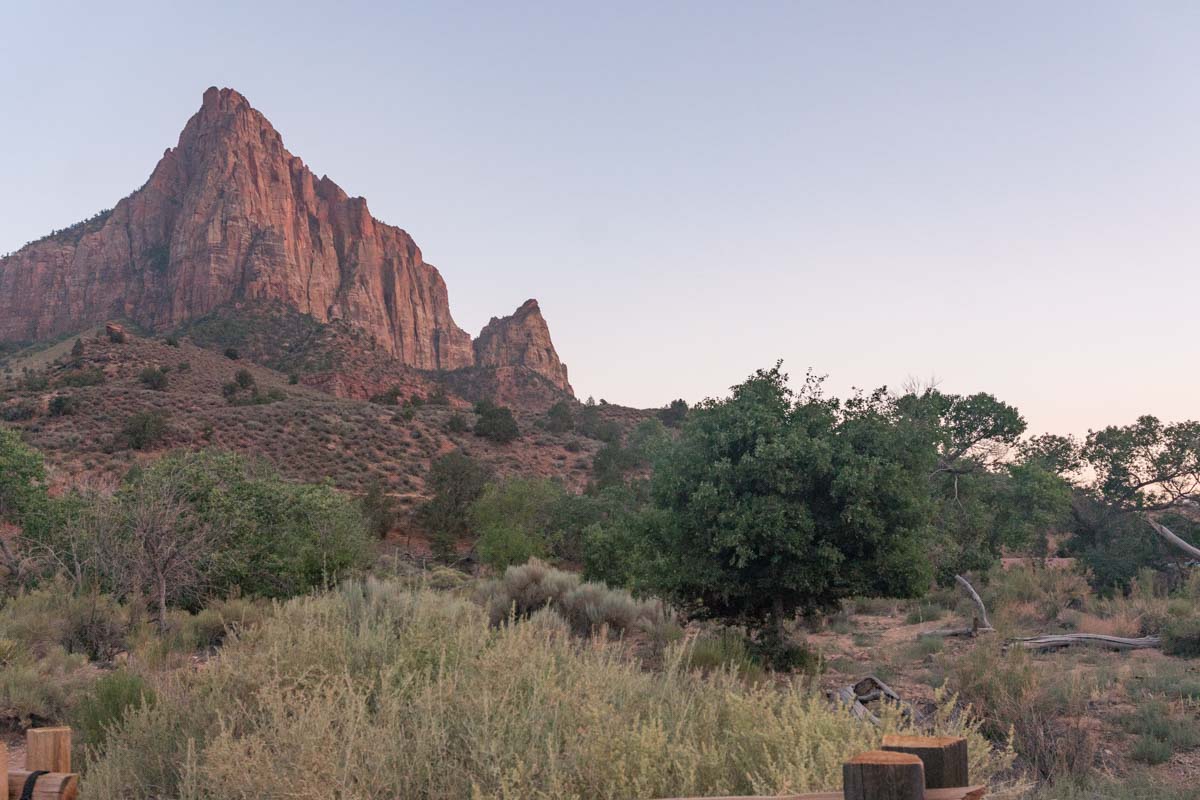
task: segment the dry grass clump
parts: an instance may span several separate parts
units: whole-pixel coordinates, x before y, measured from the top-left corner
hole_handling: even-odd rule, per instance
[[[625,590],[611,589],[602,583],[582,581],[578,575],[553,568],[538,559],[531,559],[527,564],[507,568],[503,576],[482,586],[480,593],[493,624],[499,624],[513,615],[522,617],[545,607],[551,608],[563,616],[577,633],[586,635],[606,626],[615,633],[636,630],[655,631],[670,620],[664,604],[656,600],[638,600]]]
[[[1006,570],[996,569],[989,573],[987,586],[980,591],[989,609],[995,609],[998,617],[1004,618],[1006,609],[1010,610],[1014,621],[1026,622],[1033,613],[1042,620],[1055,620],[1062,611],[1084,609],[1092,595],[1091,590],[1084,576],[1076,572],[1027,566],[1022,566]]]
[[[288,601],[262,624],[232,638],[203,670],[179,670],[155,685],[155,703],[130,710],[85,765],[84,792],[99,800],[159,797],[208,798],[420,797],[429,800],[640,798],[686,795],[767,794],[836,788],[845,757],[877,745],[882,734],[902,727],[899,717],[888,714],[882,729],[856,721],[797,679],[750,686],[725,670],[705,674],[682,666],[683,647],[671,649],[662,670],[646,671],[618,645],[597,639],[582,644],[557,615],[545,609],[496,628],[484,609],[459,597],[384,581],[349,583],[336,592]],[[938,733],[970,735],[973,777],[986,782],[1008,766],[1012,757],[987,747],[966,714],[956,714],[948,699],[935,724]]]
[[[1025,768],[1044,779],[1088,775],[1095,760],[1098,744],[1094,730],[1087,723],[1089,702],[1101,697],[1104,689],[1098,677],[1067,670],[1047,670],[1026,651],[1015,648],[1004,651],[1000,641],[981,641],[962,656],[949,662],[947,670],[949,683],[982,719],[982,731],[994,740],[1010,740]]]

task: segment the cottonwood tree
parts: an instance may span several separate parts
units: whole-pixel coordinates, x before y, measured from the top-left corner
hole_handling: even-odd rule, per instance
[[[929,474],[937,545],[930,550],[940,582],[949,582],[957,573],[988,568],[1006,547],[1045,549],[1047,533],[1064,522],[1070,509],[1071,486],[1044,462],[1041,451],[1028,457],[1020,450],[1020,439],[1027,425],[1016,408],[987,393],[960,395],[943,393],[934,387],[912,387],[896,403],[905,415],[928,428],[937,451],[936,466]]]
[[[1082,462],[1095,476],[1090,488],[1091,494],[1115,512],[1137,515],[1167,543],[1194,558],[1200,559],[1200,549],[1179,536],[1163,524],[1161,517],[1164,512],[1200,510],[1200,422],[1192,421],[1167,424],[1147,414],[1128,426],[1111,426],[1089,433],[1079,453]]]

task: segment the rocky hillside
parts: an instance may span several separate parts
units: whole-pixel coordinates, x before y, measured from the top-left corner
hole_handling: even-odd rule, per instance
[[[300,159],[290,153],[269,121],[235,90],[211,88],[205,92],[200,110],[186,123],[176,147],[167,150],[143,187],[95,217],[30,244],[0,262],[0,343],[33,342],[64,336],[111,319],[127,320],[144,331],[162,333],[211,316],[236,317],[243,306],[279,305],[320,325],[341,325],[356,333],[362,346],[402,368],[424,371],[499,370],[486,376],[494,382],[512,370],[539,375],[562,393],[571,388],[535,300],[525,304],[513,316],[493,320],[476,343],[452,319],[445,282],[405,231],[374,219],[363,198],[350,197],[328,177],[316,177]]]
[[[521,407],[512,408],[521,433],[513,442],[499,443],[471,433],[476,417],[469,403],[428,382],[414,387],[396,385],[397,393],[367,401],[333,396],[316,388],[293,382],[293,376],[195,345],[188,339],[145,338],[126,332],[122,341],[113,341],[101,327],[85,333],[77,347],[74,339],[0,360],[0,424],[19,429],[27,441],[46,455],[56,485],[112,484],[135,465],[173,448],[223,448],[266,459],[289,478],[313,482],[329,480],[343,490],[359,493],[374,482],[409,507],[424,496],[429,463],[439,455],[458,449],[491,466],[498,474],[552,477],[579,491],[593,478],[592,460],[604,444],[581,430],[554,433],[547,429],[545,413]],[[604,404],[593,408],[597,424],[611,422],[625,432],[653,414]]]

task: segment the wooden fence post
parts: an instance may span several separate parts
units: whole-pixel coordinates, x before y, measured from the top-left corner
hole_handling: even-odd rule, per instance
[[[961,737],[943,737],[884,735],[881,750],[910,754],[919,757],[924,766],[926,788],[955,788],[969,786],[967,740]]]
[[[853,757],[843,765],[843,800],[923,800],[925,796],[925,779],[923,763],[919,757],[905,753],[882,751],[870,751]]]
[[[78,776],[74,774],[60,773],[44,773],[36,777],[31,796],[31,800],[76,800],[78,792]],[[6,790],[2,796],[10,800],[19,800],[31,776],[37,774],[28,770],[8,770],[7,776]]]
[[[9,765],[9,758],[6,744],[0,742],[0,775],[7,776]]]
[[[26,733],[26,769],[32,771],[44,771],[56,773],[71,773],[71,729],[67,727],[51,727],[47,728],[31,728]]]

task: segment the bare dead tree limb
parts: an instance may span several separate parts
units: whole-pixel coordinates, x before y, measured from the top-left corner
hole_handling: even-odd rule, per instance
[[[1177,548],[1182,550],[1192,556],[1193,558],[1200,559],[1200,549],[1192,545],[1177,535],[1164,525],[1147,515],[1142,517],[1158,535]]]
[[[993,627],[988,617],[985,605],[976,591],[969,581],[961,575],[956,575],[955,580],[969,594],[979,611],[979,617],[975,626],[977,629],[986,630],[992,630]]]
[[[979,613],[974,619],[971,627],[945,629],[924,632],[918,636],[950,637],[973,637],[981,633],[992,632],[994,629],[988,617],[984,603],[970,582],[961,575],[956,575],[954,580],[969,594]]]

